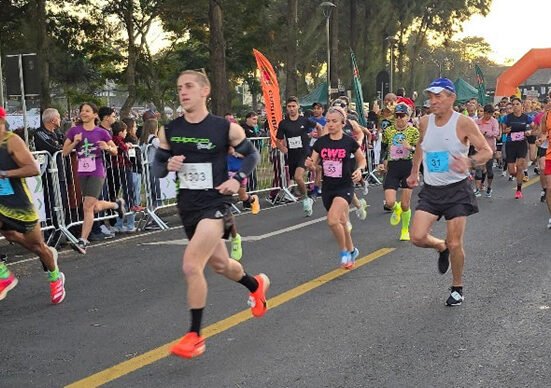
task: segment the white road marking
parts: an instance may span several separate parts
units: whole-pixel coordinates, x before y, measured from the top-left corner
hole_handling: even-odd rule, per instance
[[[295,225],[260,235],[256,236],[243,236],[241,241],[257,241],[275,236],[281,234],[289,232],[309,226],[326,220],[326,217],[322,217],[315,219]],[[160,241],[154,242],[141,243],[138,245],[179,245],[184,246],[189,243],[188,239],[175,239],[177,240]]]

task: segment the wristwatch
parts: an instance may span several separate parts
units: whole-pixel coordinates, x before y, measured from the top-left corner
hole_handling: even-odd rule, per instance
[[[243,181],[243,180],[247,178],[247,175],[243,172],[239,172],[233,175],[233,179],[237,180],[241,185]]]

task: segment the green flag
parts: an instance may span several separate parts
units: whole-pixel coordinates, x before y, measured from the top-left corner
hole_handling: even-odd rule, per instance
[[[479,66],[475,64],[475,69],[477,77],[478,89],[478,98],[481,104],[485,104],[486,102],[486,91],[484,77],[482,72]]]
[[[353,71],[353,87],[355,96],[356,110],[358,114],[359,118],[359,124],[365,127],[367,124],[366,116],[364,111],[363,96],[360,78],[355,55],[351,49],[351,56]]]

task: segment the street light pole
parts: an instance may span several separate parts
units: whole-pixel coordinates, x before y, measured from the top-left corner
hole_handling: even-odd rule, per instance
[[[336,6],[335,4],[326,1],[321,4],[322,12],[326,19],[326,28],[327,50],[327,106],[331,105],[330,104],[331,90],[330,65],[331,60],[330,45],[330,18],[332,11]]]

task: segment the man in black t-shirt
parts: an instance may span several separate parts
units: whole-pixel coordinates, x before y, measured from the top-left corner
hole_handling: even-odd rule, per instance
[[[159,131],[160,146],[156,151],[151,170],[156,177],[163,178],[171,171],[178,173],[179,186],[177,207],[189,242],[184,253],[182,268],[187,282],[187,297],[191,318],[191,329],[179,342],[170,348],[171,353],[186,358],[198,356],[205,351],[205,339],[200,333],[203,311],[206,305],[207,287],[204,270],[207,263],[219,274],[244,286],[249,290],[249,303],[253,316],[262,317],[267,309],[265,295],[270,283],[266,274],[259,274],[254,277],[244,271],[243,267],[238,261],[232,260],[222,239],[229,236],[233,220],[230,209],[231,195],[237,193],[244,179],[252,172],[259,160],[259,155],[253,144],[246,138],[243,129],[236,123],[231,123],[208,112],[206,102],[210,92],[210,80],[202,73],[188,70],[181,73],[177,80],[178,94],[184,114]],[[228,180],[227,157],[229,146],[244,157],[239,171]]]
[[[286,104],[288,116],[278,124],[278,129],[276,137],[278,140],[277,146],[283,153],[287,154],[287,161],[289,168],[289,176],[296,182],[303,199],[303,206],[306,216],[311,216],[313,200],[307,196],[306,186],[304,181],[305,161],[310,153],[309,142],[310,144],[309,128],[317,128],[319,137],[321,134],[322,128],[320,124],[311,121],[298,114],[299,107],[298,100],[296,97],[289,97]]]

